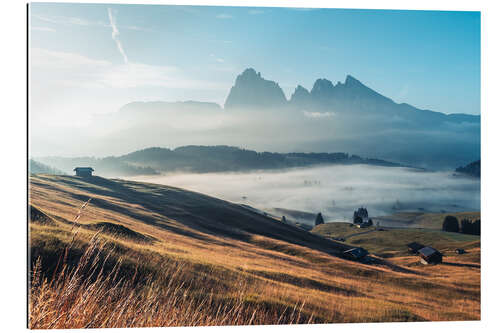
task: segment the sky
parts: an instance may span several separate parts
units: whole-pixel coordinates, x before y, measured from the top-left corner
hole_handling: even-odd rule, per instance
[[[153,5],[32,3],[30,7],[31,124],[43,126],[48,124],[65,126],[83,124],[94,114],[115,112],[128,102],[157,100],[170,101],[199,100],[223,104],[237,75],[250,66],[254,68],[265,78],[278,82],[288,98],[298,84],[310,89],[317,78],[327,78],[333,82],[342,81],[350,74],[368,86],[398,102],[405,102],[421,108],[447,113],[480,114],[480,12],[358,10],[238,7],[212,7]]]

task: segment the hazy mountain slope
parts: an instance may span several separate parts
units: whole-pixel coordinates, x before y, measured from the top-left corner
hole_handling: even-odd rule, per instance
[[[380,160],[362,158],[344,153],[281,153],[259,152],[227,146],[184,146],[172,150],[164,148],[149,148],[131,153],[120,157],[120,159],[129,163],[135,163],[139,165],[150,166],[160,171],[188,170],[195,172],[213,172],[236,171],[267,169],[274,169],[309,166],[321,164],[366,164],[386,166],[399,166],[398,164]]]
[[[482,161],[478,160],[465,165],[467,166],[458,167],[455,171],[459,173],[468,175],[473,177],[477,177],[480,178],[481,174],[481,162]]]
[[[158,174],[155,170],[147,166],[138,166],[132,165],[115,157],[96,158],[94,157],[68,157],[49,156],[45,157],[40,157],[39,160],[51,165],[53,165],[62,170],[69,175],[74,173],[73,169],[76,167],[84,167],[89,166],[95,169],[97,174],[105,176],[123,176],[146,175]]]
[[[29,173],[36,174],[61,174],[59,175],[66,174],[62,171],[42,163],[34,160],[35,159],[29,159]]]
[[[142,146],[153,146],[216,145],[223,144],[247,147],[255,150],[284,152],[293,151],[326,152],[347,151],[353,154],[378,158],[421,167],[437,169],[450,169],[480,157],[480,115],[448,114],[420,109],[406,103],[397,103],[367,86],[351,75],[347,75],[344,82],[333,83],[327,79],[317,79],[310,92],[299,84],[288,101],[278,83],[264,78],[250,67],[238,76],[226,99],[224,110],[211,103],[195,103],[189,108],[183,103],[129,103],[109,123],[113,125],[123,123],[126,129],[127,138],[137,138],[145,142]]]
[[[288,152],[346,152],[366,157],[382,159],[408,165],[434,169],[452,169],[480,158],[480,115],[447,114],[417,108],[405,103],[398,104],[351,76],[347,76],[344,82],[333,83],[327,79],[317,79],[310,91],[299,85],[288,102],[277,82],[266,79],[252,69],[246,69],[236,80],[228,95],[224,109],[214,103],[189,101],[185,102],[134,102],[126,104],[117,112],[93,116],[90,125],[73,130],[70,135],[63,128],[49,138],[41,134],[32,140],[32,150],[45,152],[35,156],[52,155],[63,150],[70,156],[119,156],[135,150],[156,146],[177,147],[191,145],[226,145],[243,147],[257,151]],[[131,170],[123,171],[130,175],[135,171]]]
[[[64,170],[71,170],[76,166],[92,166],[98,175],[111,176],[126,176],[154,174],[158,172],[186,171],[203,173],[210,172],[243,171],[266,169],[278,169],[309,166],[324,164],[365,164],[392,167],[400,165],[391,162],[375,159],[368,159],[344,153],[281,153],[259,152],[227,146],[183,146],[172,150],[167,148],[152,147],[137,151],[118,157],[108,157],[100,159],[85,157],[72,158],[54,157],[41,157],[40,159],[57,166]]]

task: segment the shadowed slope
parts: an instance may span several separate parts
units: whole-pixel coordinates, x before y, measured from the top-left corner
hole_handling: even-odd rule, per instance
[[[183,226],[186,236],[191,231],[194,238],[200,233],[246,241],[250,241],[252,235],[260,235],[307,247],[331,254],[338,254],[350,247],[334,242],[304,231],[294,226],[288,225],[253,212],[238,205],[201,194],[167,186],[119,180],[111,180],[100,177],[81,178],[70,176],[58,176],[53,178],[58,183],[86,192],[88,196],[100,195],[126,202],[132,205],[141,207],[142,209],[134,211],[113,203],[113,200],[104,200],[98,197],[92,199],[92,204],[98,207],[132,216],[146,223],[177,231],[170,221],[174,220]],[[68,194],[83,202],[88,199],[85,195],[70,193]],[[154,216],[142,212],[155,212]]]

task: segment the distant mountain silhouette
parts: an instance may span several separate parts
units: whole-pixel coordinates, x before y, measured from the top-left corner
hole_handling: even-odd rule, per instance
[[[90,154],[107,155],[109,150],[103,148],[98,152],[93,151],[104,142],[120,153],[124,152],[121,147],[148,147],[160,145],[167,146],[182,146],[194,144],[210,145],[225,144],[236,146],[253,147],[259,150],[286,152],[290,151],[331,152],[345,151],[364,156],[371,156],[404,164],[426,168],[450,170],[480,158],[480,116],[467,114],[446,114],[429,110],[420,109],[406,103],[397,103],[367,86],[351,75],[347,75],[344,81],[335,83],[325,78],[316,79],[310,91],[299,84],[288,101],[278,83],[267,79],[254,69],[248,68],[238,75],[228,95],[223,108],[215,103],[190,101],[182,102],[134,102],[126,104],[117,112],[96,116],[92,128],[99,134],[80,140],[78,147],[91,146]],[[130,165],[123,165],[122,170],[130,169]]]
[[[282,90],[276,82],[268,80],[262,79],[260,72],[258,74],[253,68],[249,68],[237,77],[234,85],[231,89],[224,106],[226,109],[237,108],[262,107],[278,107],[286,105],[287,101],[285,96]]]
[[[118,157],[123,161],[130,164],[151,167],[160,172],[164,172],[180,170],[184,171],[203,172],[245,171],[249,170],[270,169],[310,166],[322,164],[366,164],[391,167],[400,165],[396,163],[375,159],[368,159],[358,156],[340,152],[336,153],[282,153],[260,152],[228,146],[191,146],[179,147],[173,150],[162,148],[149,148]]]
[[[249,68],[237,77],[235,84],[232,88],[225,104],[225,108],[246,108],[253,107],[260,108],[287,107],[301,111],[332,111],[339,114],[345,114],[351,116],[357,116],[368,115],[372,117],[380,116],[386,119],[378,119],[383,122],[389,119],[399,119],[399,123],[405,128],[409,128],[425,126],[426,129],[438,126],[444,122],[455,123],[469,122],[480,123],[480,117],[475,115],[461,114],[447,114],[428,110],[422,110],[405,103],[396,103],[391,99],[380,94],[362,83],[351,75],[347,75],[344,83],[338,81],[335,85],[330,81],[324,78],[316,80],[310,92],[301,85],[297,86],[289,101],[285,97],[278,83],[264,79],[254,69]]]
[[[166,148],[153,147],[137,151],[118,157],[108,157],[100,159],[89,157],[66,158],[60,157],[52,157],[40,158],[44,161],[48,161],[64,170],[69,170],[76,165],[88,165],[95,168],[96,174],[115,177],[120,176],[149,175],[163,172],[184,171],[201,173],[210,172],[243,171],[311,166],[325,164],[363,164],[392,167],[401,165],[378,159],[369,159],[345,153],[282,153],[259,152],[228,146],[196,146],[192,145],[179,147],[173,150]]]
[[[60,170],[57,169],[42,163],[34,160],[35,159],[29,159],[29,173],[34,174],[55,174],[64,175],[65,173]]]

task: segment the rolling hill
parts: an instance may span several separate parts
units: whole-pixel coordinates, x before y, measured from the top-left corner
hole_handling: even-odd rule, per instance
[[[481,174],[481,162],[482,161],[479,160],[472,162],[465,166],[459,167],[455,170],[457,173],[472,176],[470,177],[475,177],[480,178]]]
[[[33,174],[61,174],[59,175],[66,174],[62,171],[47,165],[39,162],[33,159],[29,159],[28,164],[29,162],[29,172]]]
[[[98,175],[115,177],[122,176],[151,175],[163,172],[174,172],[179,171],[203,173],[210,172],[244,171],[278,169],[334,164],[361,164],[392,167],[401,165],[387,161],[362,157],[341,152],[333,153],[281,153],[261,152],[235,147],[221,145],[215,146],[198,146],[190,145],[172,149],[156,147],[147,148],[116,157],[112,156],[103,158],[85,157],[40,157],[40,160],[57,167],[70,173],[76,165],[92,165]]]
[[[243,206],[175,187],[97,177],[83,178],[69,176],[31,175],[29,179],[30,229],[29,237],[32,280],[30,323],[31,328],[166,326],[299,323],[363,322],[441,320],[476,320],[480,318],[480,269],[469,265],[473,257],[446,257],[447,265],[432,267],[414,265],[416,257],[380,258],[373,254],[370,264],[341,259],[341,252],[352,247],[265,216]]]

